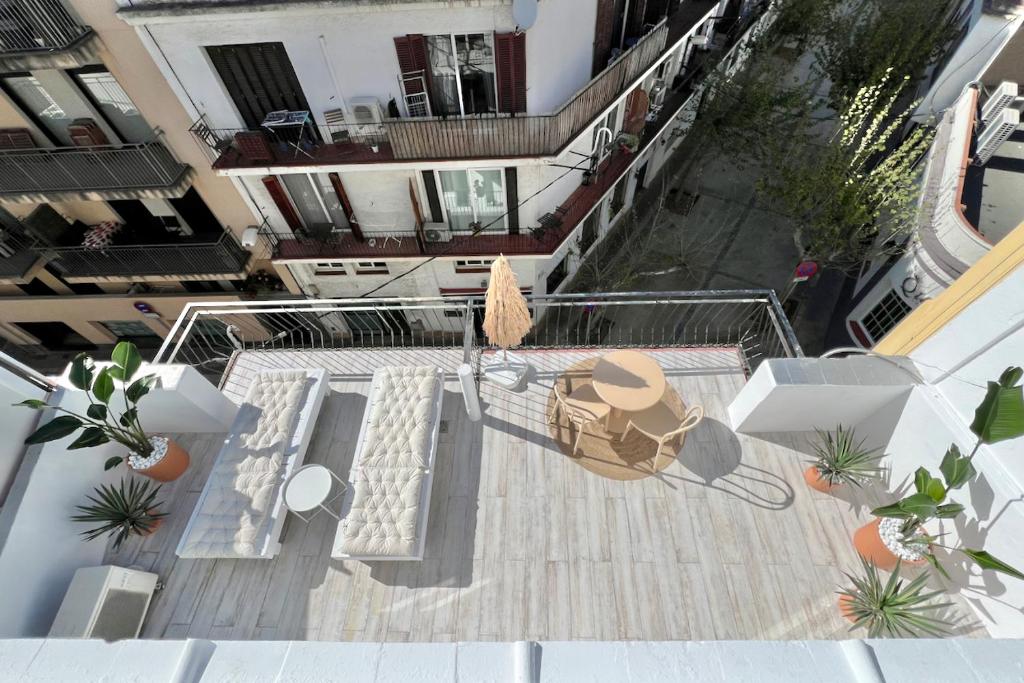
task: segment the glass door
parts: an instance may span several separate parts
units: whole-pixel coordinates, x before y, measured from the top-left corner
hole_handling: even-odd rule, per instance
[[[467,232],[485,226],[488,232],[505,232],[507,228],[505,219],[506,205],[503,172],[499,169],[493,170],[475,170],[441,171],[439,175],[449,227],[452,231]]]

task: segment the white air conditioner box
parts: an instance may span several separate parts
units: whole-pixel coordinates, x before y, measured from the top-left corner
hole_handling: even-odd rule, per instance
[[[253,247],[258,243],[259,228],[255,226],[249,226],[243,230],[240,240],[241,247]]]
[[[425,240],[429,243],[448,242],[452,239],[452,234],[446,223],[425,222],[423,227]]]
[[[138,637],[152,597],[158,583],[158,576],[152,573],[109,565],[77,569],[49,633],[49,637],[76,638],[101,638],[108,641]]]
[[[348,123],[359,125],[378,125],[384,120],[384,115],[382,107],[379,101],[376,97],[353,97],[348,101],[350,116]]]

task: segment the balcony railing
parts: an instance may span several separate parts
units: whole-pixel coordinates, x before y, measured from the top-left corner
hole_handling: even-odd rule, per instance
[[[92,33],[90,28],[80,25],[68,12],[60,0],[5,0],[0,6],[0,59],[12,53],[43,53],[64,50]]]
[[[0,233],[0,277],[18,279],[22,278],[37,261],[41,255],[37,249],[38,242],[31,237],[10,228],[5,227]]]
[[[430,347],[461,349],[467,362],[476,362],[488,343],[477,331],[474,320],[483,319],[483,298],[436,299],[385,299],[311,300],[225,303],[192,303],[183,311],[156,356],[155,362],[187,363],[211,372],[221,372],[236,351],[320,350],[337,348]],[[578,294],[527,297],[536,323],[523,341],[523,348],[680,347],[736,347],[746,367],[751,370],[764,358],[802,356],[802,351],[773,291],[769,290],[718,290],[689,292]]]
[[[322,164],[348,164],[431,159],[527,157],[557,154],[589,125],[644,72],[664,56],[669,45],[670,25],[673,37],[685,34],[706,20],[713,12],[714,2],[688,2],[671,19],[663,20],[575,94],[554,113],[543,115],[490,114],[458,117],[388,118],[373,126],[318,126],[320,139],[297,146],[264,133],[266,146],[257,138],[255,146],[245,140],[245,136],[261,135],[260,131],[210,128],[202,118],[192,125],[192,133],[215,153],[215,168],[235,168]],[[705,12],[693,11],[697,6]]]
[[[14,196],[36,196],[44,200],[51,194],[98,193],[116,193],[134,190],[164,190],[173,188],[183,181],[189,170],[188,166],[178,161],[160,141],[87,147],[39,148],[0,151],[0,198]]]
[[[224,231],[217,240],[209,242],[187,242],[164,244],[116,245],[100,249],[88,248],[83,246],[46,248],[47,252],[56,258],[52,263],[67,277],[117,277],[130,276],[213,275],[241,273],[245,268],[251,253],[242,248],[231,233]]]

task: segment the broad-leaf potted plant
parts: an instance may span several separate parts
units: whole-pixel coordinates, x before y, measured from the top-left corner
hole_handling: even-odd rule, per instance
[[[890,569],[900,561],[913,564],[931,563],[944,576],[949,576],[934,556],[933,548],[938,547],[962,553],[981,567],[1024,579],[1024,573],[1001,561],[982,549],[954,548],[941,545],[937,537],[928,532],[926,525],[933,520],[955,518],[965,510],[964,506],[948,499],[949,493],[964,486],[977,475],[972,460],[982,444],[992,444],[1024,435],[1024,395],[1019,383],[1024,371],[1017,366],[1004,371],[997,382],[989,382],[985,398],[977,409],[971,427],[978,439],[970,455],[963,455],[955,444],[950,446],[940,464],[941,479],[934,476],[924,467],[916,469],[914,481],[915,492],[899,501],[872,510],[877,519],[857,530],[854,535],[854,544],[861,556],[883,569]]]
[[[113,536],[115,551],[130,535],[148,535],[154,533],[161,524],[166,514],[157,510],[162,503],[156,500],[161,486],[152,487],[152,482],[135,479],[122,479],[117,487],[102,485],[95,489],[95,495],[88,495],[89,504],[76,506],[80,513],[70,517],[74,521],[94,524],[95,526],[80,533],[89,541],[104,535]]]
[[[16,404],[38,410],[52,409],[62,413],[41,426],[25,440],[25,444],[37,444],[61,439],[81,430],[77,438],[68,446],[69,450],[93,447],[112,441],[128,448],[128,455],[110,457],[105,464],[107,471],[123,462],[139,473],[163,482],[175,480],[183,474],[190,462],[188,453],[167,436],[147,435],[139,420],[138,403],[156,383],[155,374],[133,379],[143,362],[135,345],[128,342],[119,342],[111,354],[112,365],[97,370],[92,358],[84,354],[77,355],[70,366],[69,381],[77,388],[86,392],[90,402],[84,416],[58,406],[50,406],[43,400],[32,399]],[[123,383],[123,410],[115,409],[111,402],[115,389],[115,380]]]
[[[908,583],[901,579],[899,562],[886,582],[882,580],[876,567],[862,558],[863,570],[862,576],[846,575],[853,586],[839,591],[839,607],[842,614],[853,623],[850,629],[865,628],[870,638],[887,637],[914,637],[927,636],[938,637],[948,633],[949,622],[937,615],[940,611],[950,607],[952,603],[937,603],[932,600],[943,593],[941,591],[923,592],[930,575],[925,571]]]
[[[834,433],[816,429],[818,440],[813,444],[815,458],[804,473],[805,482],[813,489],[827,493],[837,486],[843,485],[862,486],[870,481],[880,480],[885,468],[878,466],[882,456],[879,448],[865,448],[863,440],[856,440],[854,430],[838,425]]]

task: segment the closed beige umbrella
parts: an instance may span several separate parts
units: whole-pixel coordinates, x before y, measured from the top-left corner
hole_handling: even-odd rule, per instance
[[[519,383],[525,374],[526,368],[525,363],[519,364],[519,369],[514,369],[509,361],[507,350],[520,344],[532,327],[532,318],[525,299],[520,290],[517,278],[506,258],[501,254],[491,266],[490,279],[486,294],[483,330],[489,342],[503,350],[501,368],[485,369],[488,375],[500,383],[509,386]]]

